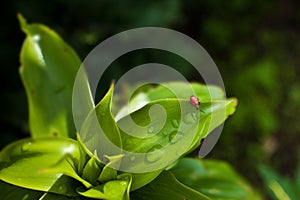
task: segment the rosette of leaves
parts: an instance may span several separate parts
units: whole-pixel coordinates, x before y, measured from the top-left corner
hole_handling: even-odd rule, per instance
[[[113,200],[140,199],[210,199],[215,197],[215,190],[219,191],[219,199],[238,199],[250,197],[252,192],[249,186],[243,180],[243,184],[236,184],[241,178],[236,174],[233,179],[226,182],[230,187],[218,187],[218,173],[204,178],[211,184],[195,186],[206,171],[201,171],[194,185],[182,177],[181,169],[186,169],[185,160],[181,161],[175,168],[169,167],[146,173],[128,173],[120,171],[111,166],[122,161],[122,148],[141,153],[146,147],[150,148],[162,142],[163,138],[159,137],[143,139],[133,139],[129,145],[124,141],[129,139],[119,128],[118,123],[134,116],[138,119],[143,120],[151,105],[159,102],[169,109],[171,118],[176,120],[178,113],[174,111],[179,100],[189,106],[189,99],[185,96],[175,98],[162,87],[149,88],[143,92],[143,101],[136,97],[131,100],[137,105],[129,114],[123,116],[117,122],[111,111],[114,87],[113,83],[104,98],[93,108],[97,114],[98,121],[107,136],[120,147],[121,151],[113,155],[107,155],[100,159],[96,151],[91,153],[76,132],[72,112],[72,90],[76,74],[81,64],[79,57],[54,31],[41,24],[28,24],[23,17],[19,15],[20,25],[26,36],[21,52],[21,63],[20,74],[27,94],[29,107],[29,122],[31,134],[31,138],[20,140],[8,145],[0,153],[0,183],[2,190],[0,199],[109,199]],[[234,113],[237,102],[235,99],[224,99],[224,92],[216,87],[192,83],[192,87],[199,98],[204,102],[200,107],[206,112],[198,119],[200,125],[192,145],[182,153],[184,155],[198,147],[203,139],[215,128],[224,122],[229,115]],[[215,120],[207,126],[208,120],[212,113],[216,113],[225,110],[226,115]],[[191,86],[178,82],[166,83],[184,93],[185,88]],[[218,169],[218,161],[211,166],[207,164],[213,169]],[[196,159],[189,167],[199,164],[200,160]],[[167,125],[163,131],[170,132]],[[159,113],[154,113],[154,117],[159,117]],[[105,165],[101,159],[106,159]]]

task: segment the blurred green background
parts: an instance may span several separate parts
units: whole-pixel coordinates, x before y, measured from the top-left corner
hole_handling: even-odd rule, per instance
[[[225,83],[227,95],[237,97],[239,101],[237,112],[226,123],[220,139],[215,147],[207,157],[226,160],[231,163],[237,170],[257,187],[261,186],[261,180],[256,172],[258,164],[263,163],[270,165],[282,174],[290,177],[294,176],[300,140],[300,69],[300,22],[299,1],[286,0],[272,1],[244,0],[220,1],[215,0],[207,1],[197,0],[178,1],[180,0],[130,1],[89,0],[85,1],[73,0],[61,1],[57,0],[47,1],[31,0],[25,1],[15,0],[3,2],[1,16],[0,48],[1,64],[1,103],[2,107],[0,123],[1,138],[0,143],[0,149],[14,140],[28,136],[28,116],[26,96],[18,74],[19,62],[18,56],[24,36],[19,27],[16,16],[17,11],[21,13],[31,22],[38,22],[43,23],[58,32],[78,53],[82,59],[86,56],[91,49],[106,38],[122,31],[133,28],[147,26],[154,26],[165,27],[180,31],[196,40],[207,50],[218,66]],[[198,77],[194,76],[190,66],[175,56],[156,51],[142,53],[134,52],[127,55],[115,64],[118,68],[111,71],[114,76],[120,76],[126,67],[147,62],[161,62],[177,68],[191,81],[197,81]]]

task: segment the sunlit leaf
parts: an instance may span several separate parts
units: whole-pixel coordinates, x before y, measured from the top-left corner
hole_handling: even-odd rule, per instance
[[[14,185],[37,190],[46,191],[50,190],[63,174],[65,171],[71,174],[76,174],[74,167],[75,163],[79,158],[79,154],[77,142],[73,140],[65,138],[55,138],[47,139],[46,138],[37,140],[29,139],[21,140],[13,143],[4,148],[0,153],[0,179]],[[51,170],[53,167],[57,167],[58,162],[60,169]],[[72,159],[70,164],[66,158]]]
[[[125,89],[124,93],[125,93],[121,100],[128,101],[130,97],[129,105],[124,106],[117,114],[116,117],[117,121],[128,114],[133,112],[144,106],[149,103],[156,100],[170,98],[189,99],[191,95],[196,95],[200,102],[209,102],[213,100],[224,100],[225,96],[224,92],[221,88],[214,86],[206,85],[195,83],[188,84],[181,82],[168,82],[156,87],[149,85],[145,85],[139,88],[133,93],[130,98],[132,88]],[[127,97],[128,99],[123,100]]]
[[[43,136],[63,136],[75,138],[76,129],[75,128],[72,115],[72,91],[75,77],[81,63],[80,59],[70,46],[63,41],[57,33],[45,26],[40,24],[28,24],[20,14],[19,19],[23,32],[26,34],[26,38],[23,44],[20,57],[21,61],[21,65],[20,72],[22,80],[26,90],[29,106],[29,120],[31,135],[35,138]]]
[[[200,108],[204,113],[199,112],[192,106],[190,104],[189,100],[183,99],[163,99],[154,101],[146,105],[142,108],[134,112],[129,116],[121,118],[118,124],[121,128],[121,134],[123,142],[123,148],[128,151],[132,152],[147,153],[155,146],[159,145],[163,147],[169,145],[172,141],[174,133],[182,136],[181,140],[187,140],[187,138],[193,136],[190,140],[190,145],[183,149],[178,154],[182,155],[199,146],[201,139],[206,137],[210,132],[225,121],[227,117],[235,111],[235,107],[237,103],[235,99],[230,99],[222,101],[210,102],[201,104]],[[164,124],[162,124],[162,113],[161,109],[153,109],[151,112],[151,119],[149,116],[149,109],[153,106],[157,106],[157,105],[161,106],[166,112],[167,117]],[[149,134],[149,128],[153,129],[154,134]],[[181,113],[180,106],[187,113]],[[140,134],[138,135],[130,135],[128,134]],[[131,123],[133,119],[135,124]]]

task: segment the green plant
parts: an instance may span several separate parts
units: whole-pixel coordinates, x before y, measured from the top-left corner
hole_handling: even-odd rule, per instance
[[[299,187],[300,189],[300,159],[298,159],[298,163],[296,172],[295,176],[295,180],[291,180],[290,178],[281,176],[273,169],[265,165],[260,165],[259,167],[259,171],[262,178],[264,182],[265,186],[268,190],[268,192],[272,199],[277,200],[295,200],[299,198],[300,194]]]
[[[142,153],[158,146],[166,145],[172,136],[173,131],[170,127],[179,122],[180,116],[178,105],[180,103],[194,111],[188,99],[189,94],[182,92],[182,96],[176,98],[163,87],[148,87],[140,92],[144,92],[144,98],[141,102],[138,95],[131,100],[135,107],[130,114],[124,116],[117,122],[111,112],[114,85],[112,84],[108,92],[103,98],[93,109],[97,115],[98,121],[108,138],[121,149],[114,155],[106,155],[104,159],[98,157],[96,152],[90,152],[76,132],[72,116],[72,89],[76,74],[81,62],[77,55],[54,31],[43,25],[37,24],[27,24],[24,18],[19,15],[21,27],[27,36],[24,42],[21,52],[21,63],[20,74],[27,93],[29,105],[29,121],[32,138],[17,141],[4,148],[0,153],[0,171],[1,187],[6,189],[0,195],[0,199],[87,199],[91,198],[102,199],[157,199],[238,199],[245,198],[249,199],[258,198],[242,178],[235,174],[231,168],[222,162],[210,161],[201,161],[197,159],[178,159],[178,165],[174,164],[159,170],[143,173],[128,173],[116,170],[114,166],[122,161],[122,148],[133,152]],[[199,116],[191,115],[189,119],[200,124],[191,146],[179,155],[185,155],[198,147],[203,139],[215,128],[225,121],[228,116],[234,113],[237,102],[234,98],[224,100],[224,92],[216,87],[195,83],[190,84],[198,97],[203,101],[201,108],[204,112]],[[168,114],[165,127],[161,130],[162,134],[144,139],[134,138],[123,133],[119,128],[120,123],[130,126],[127,120],[132,117],[138,125],[147,123],[147,117],[150,107],[154,104],[159,104],[163,106]],[[202,166],[202,168],[194,170],[195,179],[185,179],[181,170],[187,170],[196,166]],[[165,83],[179,91],[183,91],[190,86],[179,82]],[[226,115],[212,119],[212,114],[217,114],[224,111]],[[185,133],[192,131],[193,126],[186,126]],[[223,170],[229,173],[230,177],[221,176]],[[160,113],[153,112],[154,119],[160,117]],[[204,180],[208,181],[209,185],[197,184]],[[103,164],[102,159],[108,160],[108,164]],[[229,183],[230,188],[221,185]],[[129,127],[134,132],[133,128]]]

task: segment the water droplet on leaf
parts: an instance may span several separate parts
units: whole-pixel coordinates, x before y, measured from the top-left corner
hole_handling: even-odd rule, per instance
[[[198,120],[199,113],[197,112],[193,112],[191,113],[193,118],[194,118],[195,121],[199,121]]]
[[[172,122],[172,124],[174,128],[178,128],[179,127],[179,123],[177,119],[173,119]]]
[[[192,114],[195,112],[190,113],[186,114],[183,118],[183,122],[187,124],[193,124],[197,122],[197,118],[195,118],[195,114]]]
[[[129,160],[130,158],[130,161],[133,161],[137,158],[134,156],[130,156]]]
[[[122,186],[126,186],[127,184],[127,182],[125,181],[121,181],[120,184]]]
[[[168,133],[165,129],[162,133],[163,136],[167,136],[168,134]]]
[[[179,131],[172,131],[174,132],[170,133],[169,138],[170,143],[173,144],[177,142],[183,137],[183,133]]]
[[[29,194],[27,194],[23,196],[22,200],[27,200],[29,196]]]
[[[61,185],[58,187],[58,191],[63,194],[64,193],[68,192],[67,191],[67,187],[65,185]]]
[[[164,148],[160,145],[155,145],[157,146],[152,147],[148,152],[146,155],[146,160],[151,163],[152,163],[158,160],[163,156],[164,152],[165,151],[161,148]]]
[[[132,140],[130,139],[126,139],[124,143],[126,146],[130,146],[132,144]]]
[[[32,142],[28,142],[28,143],[22,145],[21,150],[22,152],[26,152],[30,149],[31,143]]]
[[[154,132],[154,127],[153,126],[149,126],[148,129],[148,133],[153,134]]]

